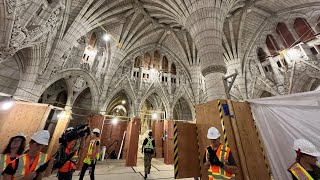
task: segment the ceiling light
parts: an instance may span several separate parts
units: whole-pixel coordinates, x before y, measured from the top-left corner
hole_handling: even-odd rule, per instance
[[[153,113],[152,115],[152,119],[157,120],[158,118],[158,114],[157,113]]]
[[[103,37],[103,40],[107,42],[111,39],[111,36],[109,34],[105,34]]]
[[[114,125],[118,124],[118,120],[119,121],[117,117],[116,117],[112,118],[111,124],[112,123]]]
[[[7,101],[3,103],[1,107],[3,111],[4,110],[8,110],[14,105],[13,101]]]
[[[126,104],[126,100],[122,100],[121,102],[123,105]]]

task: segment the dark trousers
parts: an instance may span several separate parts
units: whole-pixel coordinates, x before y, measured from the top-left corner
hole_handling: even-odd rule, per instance
[[[73,171],[69,171],[71,172],[59,172],[58,175],[58,180],[72,180]]]
[[[94,180],[94,175],[95,167],[96,165],[94,161],[91,161],[91,164],[83,163],[83,165],[81,171],[79,180],[83,180],[85,173],[89,166],[92,168],[90,175],[90,179],[93,180]]]
[[[148,153],[144,153],[144,166],[145,174],[150,174],[151,165],[152,155],[154,154]]]

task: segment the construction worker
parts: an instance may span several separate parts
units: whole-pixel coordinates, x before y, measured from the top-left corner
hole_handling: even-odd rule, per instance
[[[208,131],[207,138],[211,141],[211,145],[207,146],[205,154],[203,161],[205,167],[208,168],[208,174],[209,180],[222,179],[230,179],[235,176],[238,172],[238,168],[237,167],[230,148],[220,143],[220,134],[219,130],[214,127],[212,127],[208,129]]]
[[[19,157],[23,152],[25,148],[26,144],[26,135],[20,132],[19,133],[11,138],[10,138],[9,142],[6,147],[0,155],[0,176],[1,178],[2,174],[3,171],[9,163]]]
[[[84,159],[82,169],[81,171],[79,180],[82,180],[84,177],[85,173],[89,166],[91,167],[90,179],[93,180],[94,180],[94,174],[96,162],[100,157],[100,131],[98,128],[94,128],[92,132],[93,134],[93,136],[91,140],[90,141],[87,154],[87,157]]]
[[[48,166],[50,158],[50,156],[44,153],[40,152],[43,147],[48,144],[50,136],[50,133],[46,130],[42,130],[37,132],[32,136],[31,135],[31,139],[29,143],[29,149],[27,153],[22,155],[21,156],[10,163],[3,172],[3,180],[20,179],[40,179],[44,176],[44,172]]]
[[[78,155],[79,141],[78,139],[76,140],[72,140],[72,141],[67,143],[67,146],[65,152],[68,158],[68,160],[63,166],[58,169],[58,179],[61,180],[71,180],[72,178],[73,172],[75,171],[76,167],[76,163],[78,160]],[[74,128],[72,127],[68,127],[65,132],[66,134],[69,132],[74,130]]]
[[[152,137],[152,131],[149,131],[148,133],[148,137],[146,137],[143,143],[142,148],[142,153],[144,153],[144,161],[145,179],[147,178],[147,174],[150,174],[151,164],[152,157],[156,156],[155,155],[154,146],[155,148],[155,142],[153,138]]]
[[[316,174],[315,168],[317,161],[317,157],[319,157],[320,153],[317,149],[314,144],[305,139],[295,139],[293,148],[296,152],[297,156],[296,157],[296,161],[293,165],[289,167],[289,171],[292,175],[293,180],[297,180],[308,179],[308,180],[319,179],[320,174]]]

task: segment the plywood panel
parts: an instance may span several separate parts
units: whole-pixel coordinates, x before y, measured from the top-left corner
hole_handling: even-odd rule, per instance
[[[175,147],[175,152],[177,149],[177,155],[175,155],[175,179],[186,178],[199,177],[200,175],[200,164],[199,159],[197,137],[197,133],[196,124],[192,124],[188,123],[178,122],[177,125],[177,132],[178,133],[173,136],[177,136],[177,147]],[[176,164],[177,162],[178,166]]]
[[[120,147],[124,131],[126,131],[127,126],[127,122],[120,122],[116,125],[109,124],[105,124],[103,128],[103,132],[101,138],[101,145],[106,147],[107,148],[110,147],[109,149],[108,152],[109,154],[114,148],[116,152],[118,155]],[[106,151],[106,156],[108,155]],[[112,145],[111,145],[112,143],[114,144]]]
[[[128,146],[126,158],[126,166],[136,166],[137,164],[137,155],[139,139],[139,133],[141,126],[140,120],[139,118],[135,118],[130,121],[131,130],[130,128],[130,134],[128,134],[130,137],[130,141],[127,143],[129,144]]]
[[[162,140],[163,134],[164,125],[163,121],[153,121],[152,125],[153,137],[155,141],[155,146],[156,158],[162,158],[163,156],[163,138]]]
[[[15,104],[12,108],[9,113],[3,114],[0,119],[3,123],[0,133],[0,140],[1,144],[7,144],[10,138],[15,135],[20,131],[27,135],[27,142],[29,141],[31,136],[37,131],[43,129],[47,118],[51,109],[47,104],[30,103],[22,102],[15,102]],[[6,147],[0,146],[0,152]]]
[[[247,102],[232,102],[235,117],[237,126],[238,126],[240,138],[246,159],[247,168],[249,172],[250,179],[263,180],[269,180],[270,178],[269,172],[266,164],[264,158],[262,150],[260,146],[259,140],[255,130],[256,129],[254,123],[249,105]]]
[[[167,164],[172,164],[174,163],[174,159],[173,155],[174,149],[173,134],[173,130],[174,122],[171,120],[165,120],[164,123],[164,130],[167,134],[167,136],[165,140],[164,141],[164,163]]]

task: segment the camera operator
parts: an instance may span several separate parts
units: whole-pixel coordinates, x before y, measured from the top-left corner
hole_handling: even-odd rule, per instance
[[[79,142],[80,139],[75,139],[67,143],[67,145],[65,151],[68,160],[63,165],[63,166],[58,169],[58,179],[61,180],[71,180],[72,178],[73,172],[75,171],[76,167],[76,163],[78,160],[78,156]],[[74,131],[74,127],[70,127],[65,130],[64,134],[69,134],[73,132]]]
[[[83,180],[85,173],[89,166],[93,167],[90,175],[90,179],[93,180],[94,180],[94,174],[96,162],[100,157],[100,136],[100,131],[98,128],[94,128],[92,132],[93,134],[92,138],[90,141],[90,142],[87,153],[87,157],[84,159],[82,169],[81,171],[79,180]]]

